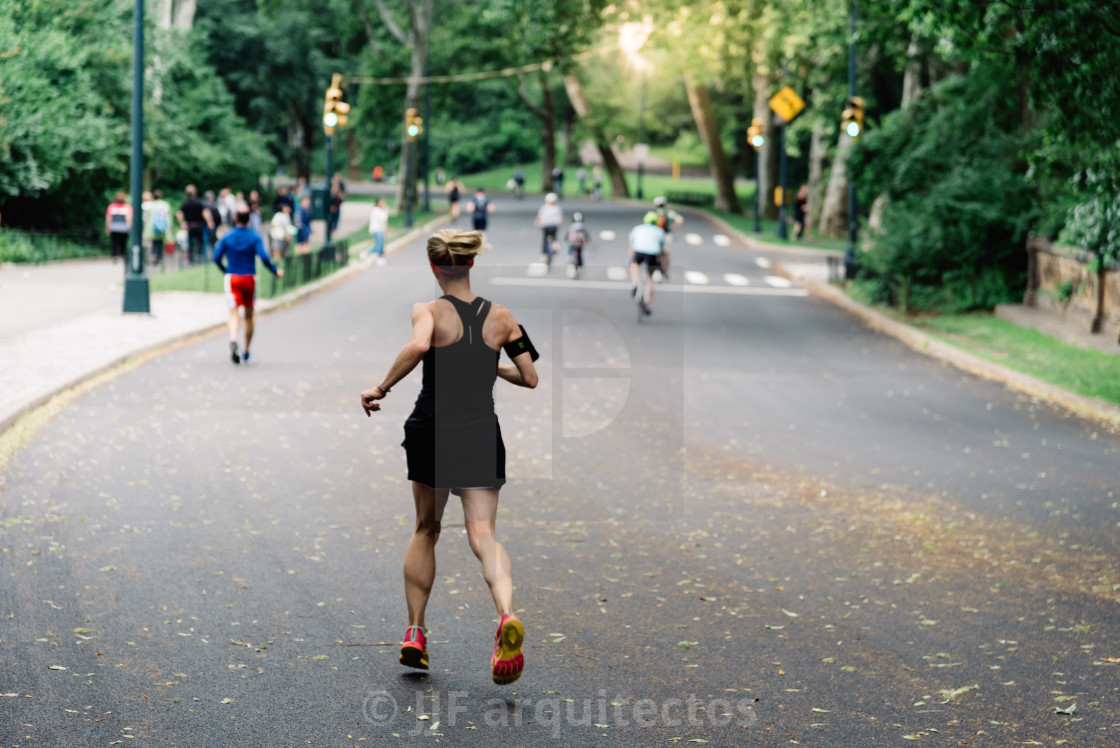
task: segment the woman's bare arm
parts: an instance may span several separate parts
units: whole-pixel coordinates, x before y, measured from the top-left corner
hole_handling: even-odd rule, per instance
[[[497,374],[502,379],[516,385],[529,388],[535,388],[538,383],[538,376],[530,354],[526,351],[515,356],[512,364],[499,365]],[[507,309],[501,308],[498,313],[502,315],[500,320],[504,334],[502,341],[502,345],[520,339],[522,335],[519,325]]]
[[[361,397],[362,407],[368,417],[372,411],[380,410],[380,404],[375,402],[385,397],[386,392],[407,376],[420,363],[430,347],[434,328],[434,314],[429,303],[416,303],[412,309],[412,333],[410,339],[402,349],[391,366],[389,371],[380,383],[362,392]]]

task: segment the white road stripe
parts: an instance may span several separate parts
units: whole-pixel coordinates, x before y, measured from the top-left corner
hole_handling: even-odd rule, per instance
[[[687,233],[685,236],[685,240],[689,245],[698,246],[702,244],[702,238],[699,234],[695,233]]]
[[[547,275],[548,271],[548,266],[544,263],[536,262],[530,264],[527,269],[527,275],[534,277],[541,277]]]
[[[523,287],[625,291],[630,289],[630,284],[625,282],[582,280],[572,280],[556,278],[537,278],[495,277],[488,280],[491,284],[501,286],[519,286]],[[809,292],[802,288],[779,288],[675,285],[667,284],[658,287],[657,293],[690,293],[724,295],[741,295],[803,297],[808,296]]]
[[[707,275],[698,271],[686,271],[684,275],[687,282],[696,285],[707,285],[710,281]]]
[[[771,265],[770,261],[766,258],[762,257],[755,258],[756,265],[761,268],[766,269],[770,269]]]
[[[619,266],[607,266],[607,277],[612,281],[624,281],[629,278],[629,274],[626,268]]]
[[[726,235],[717,233],[713,236],[713,240],[716,245],[721,247],[725,247],[730,246],[731,242],[730,238]]]
[[[766,276],[764,280],[769,285],[775,288],[791,288],[793,284],[787,279],[776,276]]]
[[[599,234],[599,238],[604,241],[610,241],[615,239],[616,235],[614,231],[608,230],[602,230]]]
[[[731,273],[726,273],[722,276],[725,282],[732,286],[741,287],[749,285],[749,279],[743,275]]]

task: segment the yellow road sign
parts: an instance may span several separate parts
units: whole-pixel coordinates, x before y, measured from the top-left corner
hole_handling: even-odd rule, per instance
[[[776,115],[786,123],[790,123],[803,109],[805,104],[801,98],[792,88],[787,86],[774,95],[769,101],[769,105]]]

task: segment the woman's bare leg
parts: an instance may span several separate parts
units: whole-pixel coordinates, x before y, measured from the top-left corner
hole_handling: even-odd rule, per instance
[[[513,611],[512,597],[513,587],[510,558],[494,534],[499,491],[491,489],[471,489],[462,491],[461,495],[468,538],[472,551],[482,563],[484,578],[490,588],[499,618],[504,613]]]
[[[449,493],[446,489],[435,489],[414,481],[412,485],[416,512],[416,521],[414,533],[405,554],[404,571],[405,591],[408,610],[408,625],[425,628],[425,610],[435,578],[436,566],[435,547],[439,537],[442,517]]]

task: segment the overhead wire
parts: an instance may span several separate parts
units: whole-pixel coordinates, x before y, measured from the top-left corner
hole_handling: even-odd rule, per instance
[[[540,62],[496,70],[446,75],[411,77],[378,77],[350,76],[345,79],[347,83],[371,85],[418,84],[468,82],[509,77],[531,72],[541,71],[548,72],[558,64],[553,59]],[[597,56],[617,49],[619,45],[610,45],[579,53],[566,59],[573,61],[579,61]]]

